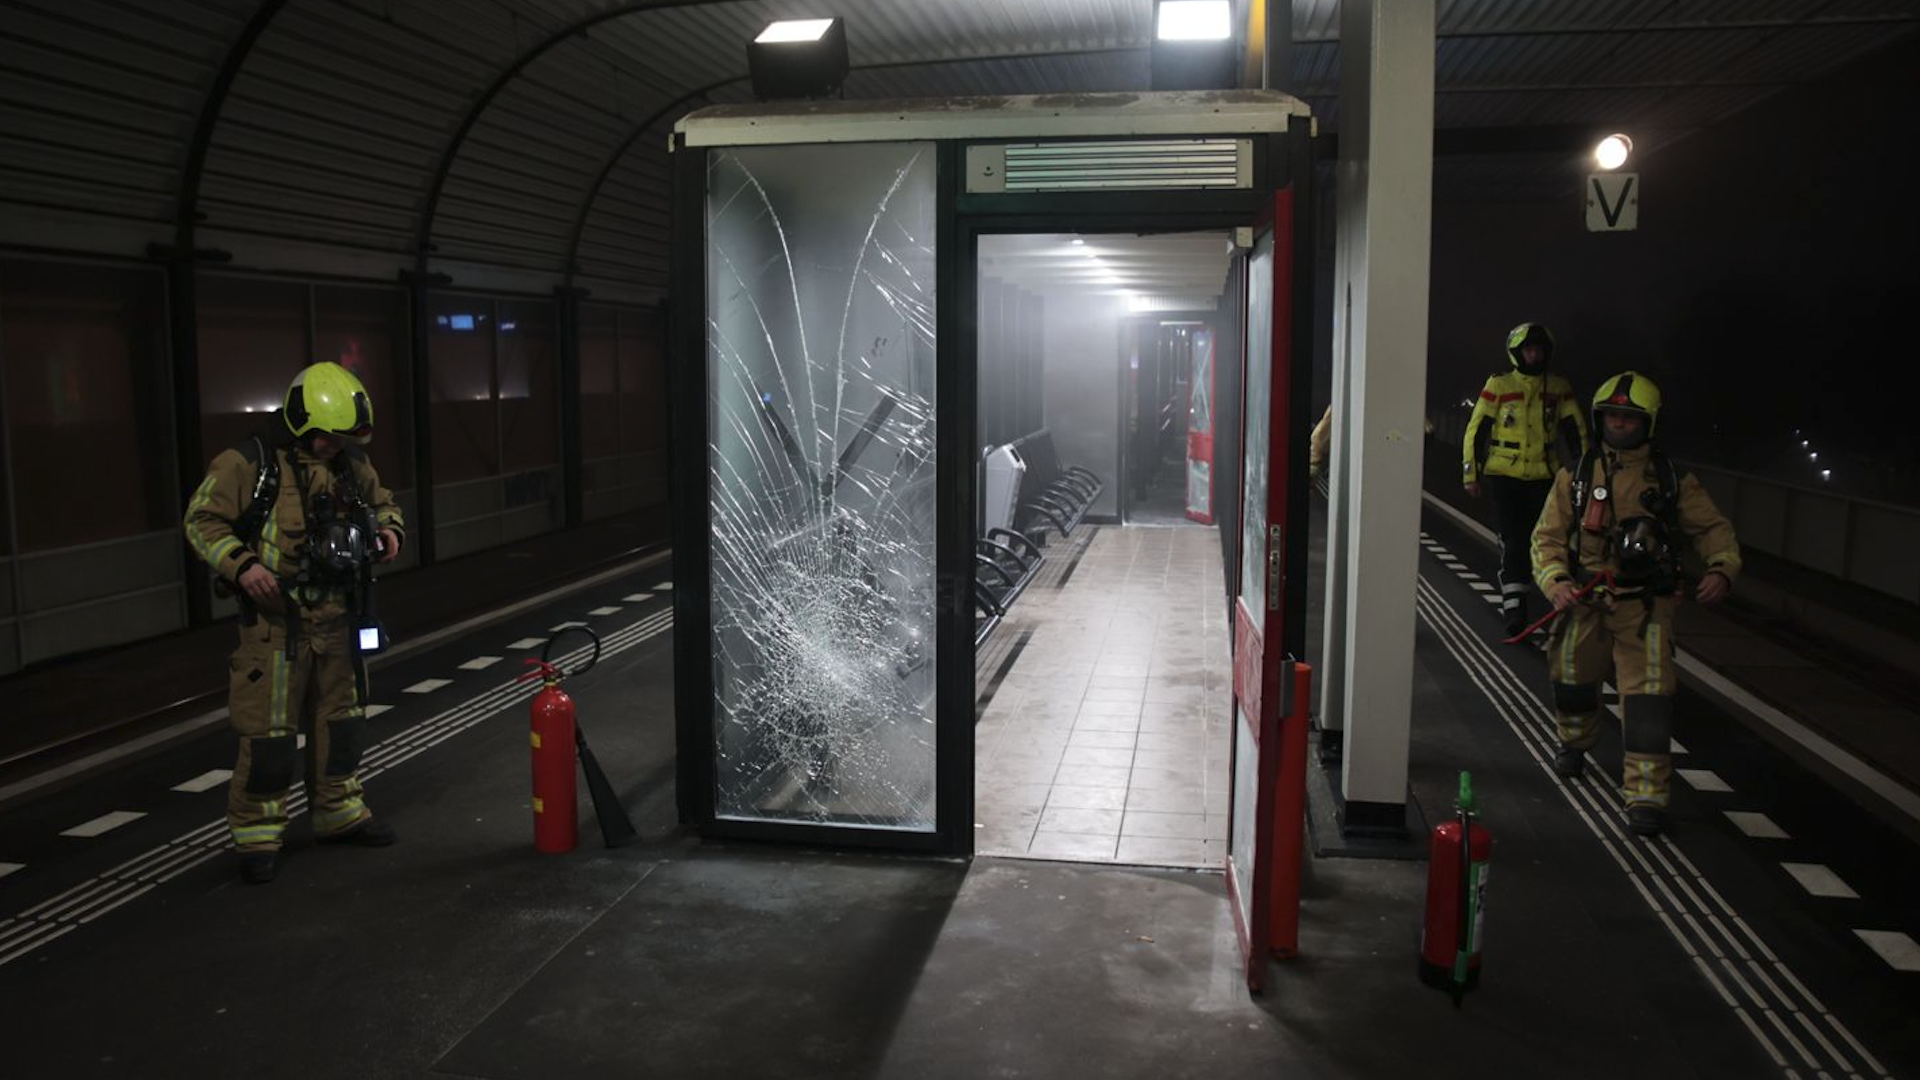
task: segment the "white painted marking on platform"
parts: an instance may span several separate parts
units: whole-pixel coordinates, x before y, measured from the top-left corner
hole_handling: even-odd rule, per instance
[[[619,613],[622,609],[620,606],[604,606],[590,610],[588,614],[594,616],[606,616]]]
[[[369,704],[364,707],[364,716],[369,718],[377,716],[391,710],[393,706],[385,704]]]
[[[1813,896],[1841,898],[1858,898],[1858,894],[1848,886],[1829,868],[1821,864],[1782,862],[1781,866],[1804,888]]]
[[[428,693],[451,684],[451,680],[445,679],[430,678],[421,681],[411,686],[405,688],[403,692],[414,694],[423,694]]]
[[[13,873],[25,868],[25,864],[6,862],[0,862],[0,878],[3,878]]]
[[[1675,769],[1675,774],[1680,776],[1695,790],[1705,792],[1731,792],[1735,790],[1711,770],[1695,769]]]
[[[499,662],[502,658],[498,656],[485,655],[476,657],[458,665],[459,669],[476,671],[485,669]]]
[[[1502,600],[1500,596],[1496,594],[1490,594],[1488,595],[1483,595],[1482,599],[1489,603],[1497,606],[1501,604]]]
[[[673,588],[673,583],[670,581],[652,587],[654,592],[660,592],[671,591]]]
[[[1484,593],[1491,593],[1495,591],[1492,585],[1480,580],[1471,580],[1469,583],[1476,591]]]
[[[1670,753],[1680,755],[1689,753],[1686,747],[1677,740],[1670,738]]]
[[[542,645],[546,642],[547,638],[537,637],[527,637],[512,642],[507,647],[511,649],[527,649]]]
[[[569,629],[585,627],[588,624],[583,621],[566,621],[549,628],[549,632],[556,633]]]
[[[147,815],[143,812],[125,811],[113,811],[63,831],[59,834],[64,836],[88,838],[98,836]]]
[[[173,791],[189,793],[200,793],[228,783],[232,775],[232,771],[227,769],[213,769],[172,787]]]
[[[1895,931],[1855,929],[1854,933],[1859,937],[1896,970],[1920,972],[1920,944],[1906,933]]]
[[[1750,839],[1791,839],[1790,835],[1764,813],[1739,811],[1726,811],[1725,816]]]
[[[621,597],[624,601],[633,603],[644,602],[653,598],[651,593],[636,593]]]

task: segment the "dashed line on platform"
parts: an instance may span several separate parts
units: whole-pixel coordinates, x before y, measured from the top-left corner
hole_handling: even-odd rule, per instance
[[[173,792],[200,793],[225,784],[231,779],[232,771],[228,769],[213,769],[172,787]]]
[[[1859,895],[1828,867],[1822,864],[1782,862],[1781,866],[1810,894],[1818,897],[1858,899]]]
[[[59,835],[71,837],[89,838],[98,836],[148,815],[143,812],[129,811],[113,811],[62,831]]]

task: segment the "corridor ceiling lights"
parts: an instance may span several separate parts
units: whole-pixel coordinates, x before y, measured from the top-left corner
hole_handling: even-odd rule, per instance
[[[834,17],[773,22],[747,46],[750,81],[757,100],[824,98],[838,96],[849,69],[848,49],[843,18]]]
[[[1233,38],[1229,0],[1155,0],[1155,35],[1151,49],[1151,82],[1153,90],[1232,90],[1238,86],[1238,57]]]
[[[1627,161],[1632,149],[1632,140],[1626,134],[1614,133],[1606,136],[1597,143],[1594,154],[1595,160],[1599,168],[1610,171],[1620,168]]]

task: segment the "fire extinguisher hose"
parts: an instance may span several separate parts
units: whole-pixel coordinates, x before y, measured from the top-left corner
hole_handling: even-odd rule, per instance
[[[597,664],[602,652],[602,643],[598,634],[590,627],[582,625],[565,628],[548,639],[541,653],[541,664],[550,669],[559,677],[568,677],[584,674]],[[570,633],[583,633],[589,636],[592,642],[592,653],[585,664],[570,671],[564,671],[551,664],[551,656],[555,642]]]
[[[1455,1007],[1460,1008],[1465,991],[1471,954],[1470,936],[1472,920],[1471,904],[1473,895],[1471,841],[1471,818],[1473,803],[1470,773],[1461,771],[1457,804],[1458,816],[1460,861],[1459,870],[1460,887],[1457,902],[1456,954],[1453,970],[1452,1000]]]

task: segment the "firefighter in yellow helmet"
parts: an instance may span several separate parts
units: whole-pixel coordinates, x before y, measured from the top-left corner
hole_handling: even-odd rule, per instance
[[[1628,825],[1636,834],[1655,835],[1665,827],[1669,800],[1674,671],[1673,612],[1682,590],[1680,546],[1689,545],[1705,567],[1692,593],[1700,603],[1713,604],[1726,597],[1742,565],[1734,530],[1692,473],[1683,476],[1653,441],[1661,405],[1660,391],[1647,376],[1628,370],[1604,382],[1592,402],[1597,444],[1573,469],[1561,469],[1533,534],[1532,560],[1535,579],[1555,609],[1564,612],[1549,636],[1548,656],[1560,743],[1553,767],[1563,777],[1579,776],[1585,752],[1597,742],[1601,683],[1611,672],[1620,695],[1624,745],[1623,790]]]
[[[1548,371],[1554,349],[1554,338],[1546,326],[1528,321],[1513,328],[1507,336],[1506,354],[1512,370],[1491,376],[1482,388],[1463,439],[1463,482],[1468,495],[1479,498],[1483,486],[1492,499],[1500,556],[1501,611],[1508,636],[1518,635],[1528,625],[1527,600],[1531,585],[1527,556],[1529,540],[1558,466],[1556,452],[1564,464],[1571,465],[1585,449],[1587,435],[1584,417],[1568,380]]]
[[[355,629],[370,620],[370,563],[396,559],[405,536],[401,513],[362,450],[374,427],[371,400],[357,377],[338,364],[323,361],[298,372],[288,389],[283,410],[287,439],[252,438],[215,456],[185,513],[186,540],[241,606],[239,644],[230,661],[230,721],[239,737],[238,755],[229,789],[227,819],[245,881],[264,884],[275,877],[288,819],[287,801],[294,777],[298,735],[307,734],[307,794],[317,839],[381,847],[396,841],[394,830],[368,810],[357,773],[365,734],[366,671]]]

